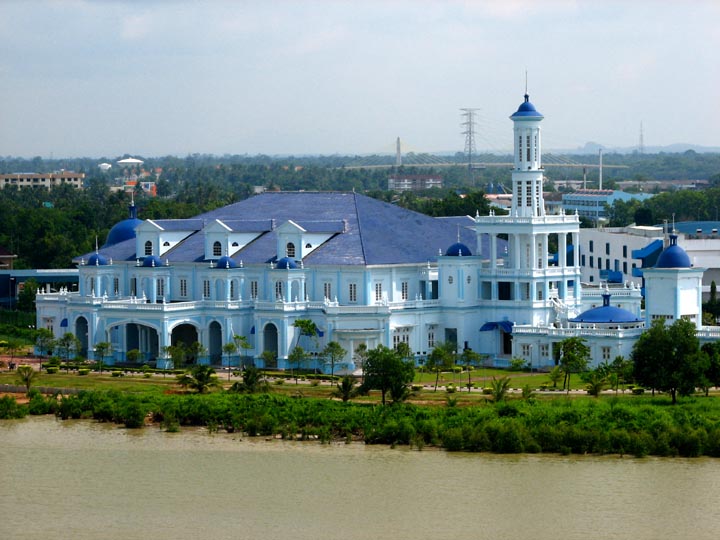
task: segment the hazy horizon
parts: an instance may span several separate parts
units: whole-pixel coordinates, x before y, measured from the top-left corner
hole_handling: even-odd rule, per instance
[[[396,136],[403,140],[403,152],[451,152],[464,150],[459,108],[478,107],[476,144],[478,152],[508,152],[512,143],[509,117],[523,100],[527,70],[530,99],[544,115],[543,148],[579,149],[590,141],[612,148],[638,146],[641,122],[646,148],[685,143],[707,147],[720,147],[720,113],[716,104],[720,77],[714,52],[720,48],[720,34],[716,30],[720,4],[711,0],[622,2],[611,0],[368,1],[361,4],[344,1],[155,1],[11,0],[0,3],[0,77],[0,156],[32,157],[151,156],[199,154],[351,155],[393,152]]]

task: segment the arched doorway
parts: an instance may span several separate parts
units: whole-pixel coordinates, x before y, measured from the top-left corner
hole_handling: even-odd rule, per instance
[[[137,361],[142,363],[156,360],[159,353],[159,338],[157,330],[151,327],[135,323],[126,324],[126,334],[125,345],[126,361],[128,351],[136,350],[140,352]]]
[[[220,323],[213,321],[209,326],[209,344],[208,351],[211,364],[220,364],[222,360],[222,329]]]
[[[278,329],[276,325],[271,322],[264,327],[263,334],[263,352],[274,352],[274,361],[269,362],[266,358],[264,368],[277,368],[277,357],[279,348],[278,345]]]
[[[197,363],[198,357],[198,351],[196,349],[199,338],[196,327],[190,324],[181,324],[173,329],[171,336],[171,347],[183,347],[184,353],[181,363]],[[180,367],[177,361],[175,361],[176,367]]]
[[[78,352],[78,354],[84,358],[88,358],[88,320],[81,316],[76,320],[75,325],[75,335],[79,341],[80,345]]]

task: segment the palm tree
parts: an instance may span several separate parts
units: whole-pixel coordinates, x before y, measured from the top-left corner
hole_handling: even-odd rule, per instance
[[[336,385],[336,389],[331,394],[335,397],[340,397],[344,403],[346,402],[354,397],[358,394],[358,388],[355,384],[355,380],[350,376],[346,376],[342,378],[341,382]]]
[[[231,387],[229,391],[243,393],[251,393],[266,392],[269,390],[269,386],[261,370],[253,366],[248,366],[243,370],[242,377],[242,381],[236,381]]]
[[[495,402],[503,401],[506,397],[509,390],[509,386],[511,381],[509,377],[503,377],[499,379],[493,378],[490,384],[491,388],[491,394]]]
[[[183,374],[177,377],[180,385],[186,388],[190,388],[199,393],[205,393],[211,388],[221,386],[215,371],[211,366],[199,364],[194,366]]]
[[[16,375],[16,379],[18,383],[24,385],[26,388],[26,392],[29,393],[32,384],[38,374],[31,365],[22,365],[17,368]]]

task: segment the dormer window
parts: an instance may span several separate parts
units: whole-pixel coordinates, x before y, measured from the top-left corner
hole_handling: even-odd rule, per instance
[[[294,243],[290,242],[288,242],[286,246],[286,256],[290,258],[295,258],[295,247]]]
[[[218,257],[222,256],[222,246],[220,242],[219,241],[215,241],[213,245],[213,257]]]
[[[145,242],[144,247],[144,255],[147,256],[151,256],[153,253],[153,246],[152,241],[149,240]]]

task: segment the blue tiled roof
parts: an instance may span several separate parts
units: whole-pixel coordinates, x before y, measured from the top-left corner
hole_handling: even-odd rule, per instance
[[[163,266],[162,260],[157,256],[153,255],[144,258],[142,265],[144,267],[158,267]]]
[[[525,94],[524,98],[524,102],[520,105],[518,109],[510,118],[513,119],[521,119],[525,118],[532,119],[540,119],[544,118],[540,112],[536,110],[535,106],[529,101],[529,95]]]
[[[412,263],[422,263],[436,260],[439,252],[458,241],[468,246],[476,246],[476,232],[466,227],[458,227],[456,221],[434,218],[356,193],[322,192],[267,192],[233,204],[207,212],[189,220],[153,220],[166,230],[196,231],[163,255],[171,263],[204,261],[204,237],[200,231],[202,225],[218,219],[236,231],[257,232],[259,236],[238,251],[229,254],[237,261],[241,260],[246,264],[272,262],[277,254],[277,235],[275,229],[290,219],[309,232],[329,235],[328,239],[304,258],[304,265],[366,265]],[[135,240],[128,240],[100,250],[104,255],[119,260],[136,260]],[[486,234],[481,236],[481,255],[487,257],[489,253],[489,241]]]

